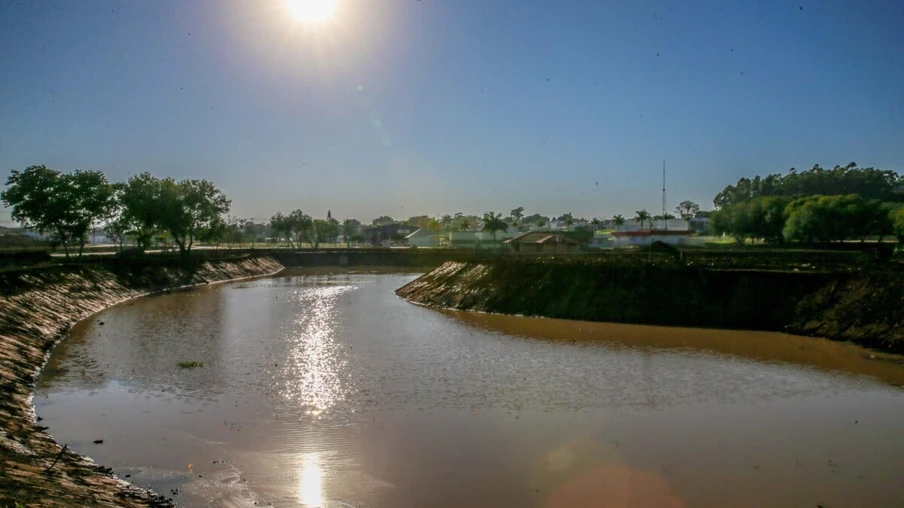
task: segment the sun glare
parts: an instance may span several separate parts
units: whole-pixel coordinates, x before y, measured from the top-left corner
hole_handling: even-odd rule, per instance
[[[336,9],[339,0],[285,0],[287,8],[298,21],[305,23],[318,23],[324,21],[332,16]]]

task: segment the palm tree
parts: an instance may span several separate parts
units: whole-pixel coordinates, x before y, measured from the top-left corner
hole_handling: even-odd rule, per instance
[[[482,230],[490,232],[493,238],[494,245],[496,245],[496,231],[504,231],[508,229],[508,224],[503,221],[501,213],[485,212],[483,219],[483,225]]]
[[[616,230],[619,230],[621,226],[623,226],[625,222],[625,218],[620,214],[618,214],[613,217],[612,221],[616,228]]]
[[[643,229],[643,223],[651,219],[650,213],[644,209],[636,212],[635,220],[640,223],[640,228]]]

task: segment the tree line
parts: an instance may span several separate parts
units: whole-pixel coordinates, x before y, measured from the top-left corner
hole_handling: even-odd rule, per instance
[[[321,243],[335,243],[340,231],[344,234],[347,244],[354,231],[354,223],[350,218],[344,221],[341,229],[338,221],[334,219],[328,210],[327,220],[319,219],[314,219],[300,210],[295,210],[287,215],[278,212],[271,217],[269,225],[272,233],[278,242],[284,240],[290,248],[302,247],[302,242],[308,242],[312,248],[318,248]]]
[[[157,237],[174,241],[183,256],[188,254],[196,241],[220,235],[227,228],[223,217],[230,209],[231,201],[209,180],[160,178],[144,173],[131,177],[127,182],[111,183],[102,172],[77,170],[67,173],[36,165],[22,171],[13,170],[6,183],[7,187],[0,195],[5,206],[10,207],[12,218],[39,232],[50,234],[52,241],[62,246],[67,258],[74,249],[81,255],[91,230],[103,224],[109,236],[121,250],[125,236],[133,237],[139,250],[145,251]]]
[[[869,237],[875,237],[881,242],[885,237],[894,236],[904,243],[904,179],[893,171],[857,167],[852,163],[828,171],[816,166],[802,173],[792,170],[786,175],[770,175],[765,178],[743,178],[734,186],[728,186],[715,197],[714,204],[719,208],[712,216],[712,228],[715,233],[732,235],[739,243],[761,239],[774,245],[790,241],[827,244],[835,241],[854,240],[864,241]]]
[[[893,171],[869,167],[860,168],[852,162],[844,166],[836,166],[832,169],[824,169],[817,164],[807,171],[799,172],[793,167],[785,175],[771,174],[765,177],[742,178],[734,185],[729,185],[716,195],[713,202],[716,208],[723,208],[759,197],[770,196],[799,197],[821,195],[843,195],[856,194],[868,199],[876,199],[881,201],[898,202],[904,200],[904,177]]]

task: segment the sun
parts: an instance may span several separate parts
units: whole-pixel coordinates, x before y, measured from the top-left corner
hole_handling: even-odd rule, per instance
[[[318,23],[326,20],[331,17],[337,8],[338,0],[284,0],[288,9],[297,20],[304,23]]]

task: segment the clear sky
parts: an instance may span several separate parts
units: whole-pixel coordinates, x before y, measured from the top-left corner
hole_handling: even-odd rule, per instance
[[[100,169],[115,181],[145,170],[160,176],[210,178],[232,198],[236,216],[264,218],[298,208],[315,215],[368,220],[384,213],[400,219],[419,214],[505,212],[518,206],[547,215],[569,212],[587,217],[660,209],[661,164],[666,159],[670,208],[685,198],[711,208],[713,195],[742,176],[848,163],[904,171],[904,5],[900,1],[766,0],[728,2],[528,0],[340,0],[331,18],[319,23],[300,23],[280,0],[91,0],[75,1],[3,0],[0,4],[0,179],[13,169],[41,163],[61,170]]]

